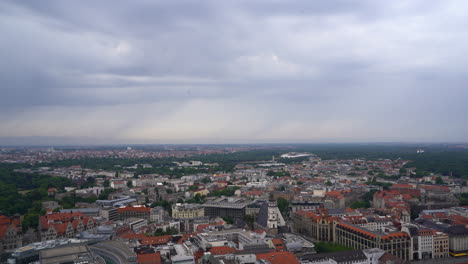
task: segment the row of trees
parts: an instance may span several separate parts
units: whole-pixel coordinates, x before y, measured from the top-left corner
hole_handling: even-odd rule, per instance
[[[44,214],[45,210],[42,207],[42,202],[47,201],[56,201],[64,208],[73,208],[79,202],[86,202],[91,203],[96,201],[96,199],[107,199],[109,194],[114,190],[107,187],[99,197],[94,197],[84,198],[77,196],[73,192],[59,200],[48,196],[48,188],[55,188],[62,192],[66,186],[76,186],[71,180],[63,177],[59,177],[37,174],[14,172],[15,167],[8,164],[0,164],[0,214],[11,215],[24,215],[23,229],[30,227],[37,228],[39,216]],[[91,186],[95,186],[95,178],[89,177],[82,187]]]
[[[452,145],[442,144],[434,144],[424,146],[425,153],[416,153],[417,149],[422,147],[418,144],[326,144],[309,144],[307,145],[296,145],[295,151],[307,152],[311,152],[318,155],[323,159],[350,159],[361,158],[374,160],[379,159],[397,159],[399,158],[412,161],[405,166],[406,168],[415,167],[417,176],[422,176],[432,172],[447,175],[452,175],[459,178],[468,178],[468,149],[464,148],[457,148]]]
[[[111,170],[115,170],[124,167],[128,167],[137,164],[150,164],[153,168],[143,168],[139,166],[135,171],[136,174],[141,174],[156,173],[174,176],[178,176],[197,173],[211,173],[219,171],[232,171],[235,165],[241,162],[258,161],[270,160],[272,156],[278,156],[285,151],[279,148],[277,149],[272,149],[245,151],[223,154],[212,154],[195,156],[187,158],[180,158],[170,157],[153,159],[155,158],[88,158],[61,160],[56,160],[45,165],[51,167],[68,167],[74,165],[79,165],[85,168]],[[176,167],[174,162],[180,162],[187,161],[187,159],[194,160],[198,160],[204,163],[218,163],[219,167]]]
[[[195,156],[189,158],[199,160],[205,163],[218,163],[219,167],[199,167],[179,168],[174,166],[173,162],[187,161],[187,158],[173,158],[173,157],[153,159],[153,158],[128,159],[118,158],[84,158],[76,160],[58,160],[46,165],[52,167],[78,165],[88,168],[114,170],[119,166],[125,167],[145,163],[150,164],[154,167],[144,169],[140,167],[135,171],[137,174],[152,173],[157,173],[178,176],[199,172],[232,171],[235,165],[241,162],[252,162],[270,160],[272,156],[279,156],[283,153],[292,150],[300,152],[311,152],[319,156],[324,159],[353,159],[357,158],[374,159],[388,158],[389,159],[397,159],[399,158],[412,161],[405,167],[417,167],[416,172],[418,176],[424,175],[431,172],[447,175],[451,174],[456,177],[468,177],[468,149],[457,148],[447,145],[430,145],[423,147],[427,152],[420,154],[416,154],[416,149],[420,148],[420,145],[360,144],[299,144],[294,146],[294,150],[289,146],[278,145],[272,146],[268,149],[246,151],[224,154],[214,154]],[[301,161],[303,159],[281,159],[278,161],[288,163]]]
[[[241,188],[238,186],[234,186],[230,187],[226,187],[220,190],[215,190],[209,193],[208,196],[214,196],[219,197],[224,196],[228,197],[230,196],[234,196],[236,190],[238,190]]]
[[[458,194],[458,198],[460,201],[460,205],[463,206],[468,206],[468,193],[463,193],[459,195]]]

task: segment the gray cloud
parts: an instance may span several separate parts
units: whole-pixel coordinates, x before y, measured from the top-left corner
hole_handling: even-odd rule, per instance
[[[100,1],[95,3],[54,1],[3,1],[0,5],[0,52],[0,137],[10,138],[15,137],[99,138],[109,142],[166,142],[319,141],[466,141],[468,133],[466,119],[468,91],[465,87],[468,62],[465,55],[468,38],[463,30],[468,26],[465,1],[428,2],[424,1],[338,1],[202,1]]]

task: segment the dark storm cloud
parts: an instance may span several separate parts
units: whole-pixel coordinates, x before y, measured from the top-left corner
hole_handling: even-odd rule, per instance
[[[116,139],[148,141],[157,140],[256,140],[277,141],[345,138],[351,140],[467,140],[463,114],[468,109],[462,98],[468,98],[465,55],[468,39],[463,32],[468,24],[465,13],[466,5],[463,1],[430,2],[424,1],[190,1],[11,1],[0,2],[0,47],[1,53],[0,70],[1,94],[0,101],[2,136],[112,137]]]

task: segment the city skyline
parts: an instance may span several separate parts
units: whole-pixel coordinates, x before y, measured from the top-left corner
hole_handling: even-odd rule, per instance
[[[468,39],[464,33],[468,20],[464,13],[468,3],[461,1],[393,1],[389,2],[359,1],[304,2],[300,1],[247,1],[225,2],[214,1],[194,2],[136,1],[128,2],[101,1],[90,6],[82,2],[40,1],[1,1],[0,6],[1,59],[0,64],[0,145],[33,144],[101,144],[220,143],[431,142],[468,142],[468,126],[464,113],[468,112],[468,90],[464,86],[468,61],[464,56]]]

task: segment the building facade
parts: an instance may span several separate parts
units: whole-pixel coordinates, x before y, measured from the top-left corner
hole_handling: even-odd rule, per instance
[[[257,219],[257,226],[266,229],[267,233],[271,234],[275,234],[280,226],[285,226],[285,221],[282,215],[277,206],[276,201],[264,201],[260,209]]]
[[[73,213],[49,213],[45,215],[40,217],[39,230],[41,241],[50,240],[61,238],[73,238],[79,233],[85,231],[92,232],[95,230],[96,224],[95,220],[91,217],[85,216],[80,212]]]
[[[449,239],[448,235],[442,232],[437,232],[437,230],[434,234],[433,238],[434,248],[434,253],[433,257],[436,258],[442,258],[449,257]]]
[[[0,215],[0,254],[7,252],[11,252],[15,249],[22,246],[22,240],[23,236],[22,232],[21,223],[19,217],[9,217]]]
[[[336,223],[338,219],[335,217],[328,216],[327,214],[318,214],[308,211],[298,211],[292,215],[293,225],[294,231],[317,240],[324,241],[334,241],[334,232]]]
[[[336,225],[335,236],[335,242],[344,246],[358,249],[379,248],[394,256],[395,256],[404,260],[410,260],[410,249],[411,245],[410,240],[410,236],[404,232],[395,232],[389,233],[373,232],[349,223],[341,222]]]
[[[99,211],[99,215],[109,221],[115,221],[119,220],[119,215],[118,208],[110,207],[105,207],[107,208],[103,208]]]
[[[150,219],[151,208],[146,207],[142,206],[130,206],[126,207],[118,208],[119,220],[124,220],[130,218],[140,218],[145,219],[149,221]]]
[[[226,198],[222,197],[215,200],[207,202],[202,205],[204,208],[204,212],[205,216],[212,218],[223,217],[227,217],[233,220],[235,225],[243,226],[244,222],[244,218],[246,214],[246,208],[249,203],[240,198],[234,198],[230,197]]]
[[[179,204],[174,204],[172,207],[172,218],[179,219],[189,219],[194,218],[201,217],[205,216],[205,211],[203,207],[197,204],[181,204],[177,203]]]

